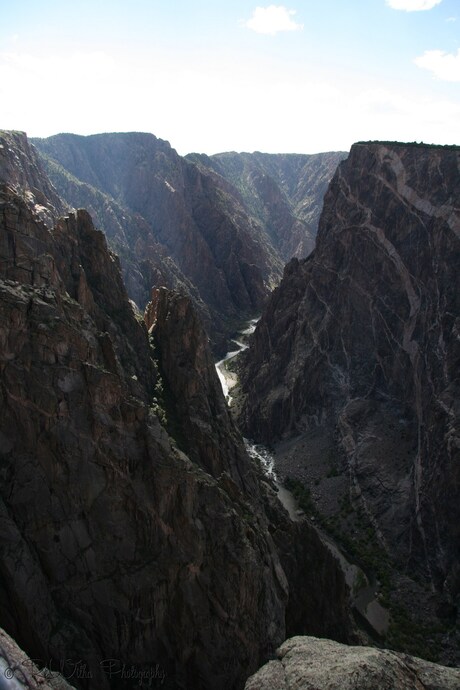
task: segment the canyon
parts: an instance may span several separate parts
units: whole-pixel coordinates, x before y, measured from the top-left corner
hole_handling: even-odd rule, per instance
[[[149,134],[61,135],[31,142],[23,132],[1,132],[0,137],[0,523],[0,625],[38,665],[61,671],[58,682],[88,689],[146,687],[213,689],[285,687],[306,668],[308,658],[319,659],[312,682],[327,690],[321,666],[349,650],[343,673],[353,676],[355,663],[398,675],[406,653],[453,665],[459,662],[458,364],[460,221],[460,149],[373,141],[355,144],[347,157],[339,152],[308,156],[229,153],[180,157],[169,144]],[[362,572],[361,588],[370,587],[390,613],[390,631],[375,636],[351,610],[353,591],[327,539],[333,540]],[[239,380],[229,409],[215,368],[237,332],[262,313],[236,368]],[[455,687],[459,672],[405,656],[406,681],[425,687]],[[269,474],[250,451],[253,443],[265,444],[275,459],[277,473],[297,503],[299,519],[291,519]],[[372,650],[383,645],[404,653]]]
[[[159,667],[162,677],[153,679],[159,688],[241,688],[247,676],[269,657],[288,634],[305,633],[352,641],[356,635],[347,604],[347,588],[339,566],[308,524],[293,524],[259,469],[251,460],[225,403],[206,334],[189,295],[156,286],[143,316],[127,296],[118,257],[109,251],[104,233],[95,229],[90,214],[82,208],[60,216],[59,199],[25,134],[3,132],[0,143],[1,312],[0,325],[0,452],[1,490],[0,625],[42,666],[57,668],[70,680],[77,660],[85,673],[71,681],[81,688],[134,687],[138,682],[121,677],[123,667],[132,664],[137,678]],[[106,660],[113,660],[113,675],[107,675]]]

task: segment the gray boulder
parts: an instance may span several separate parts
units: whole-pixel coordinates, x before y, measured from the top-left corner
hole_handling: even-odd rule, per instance
[[[277,659],[270,661],[246,681],[245,690],[458,690],[460,686],[460,669],[449,668],[396,652],[368,647],[348,646],[330,640],[299,636],[288,639],[277,651]]]

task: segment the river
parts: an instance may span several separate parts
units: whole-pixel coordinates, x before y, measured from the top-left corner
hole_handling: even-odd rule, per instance
[[[310,523],[326,547],[331,551],[338,561],[350,590],[351,605],[358,613],[366,629],[379,637],[387,631],[389,623],[389,612],[379,604],[377,596],[378,588],[377,583],[370,583],[366,575],[359,566],[349,561],[342,552],[340,547],[332,538],[316,525]],[[293,521],[300,521],[306,519],[305,514],[300,509],[294,496],[278,480],[276,473],[276,464],[274,455],[263,446],[244,439],[248,454],[258,462],[266,475],[276,487],[278,498]],[[230,392],[237,383],[237,375],[228,368],[228,363],[248,347],[246,340],[254,332],[258,319],[249,321],[246,328],[239,333],[239,340],[233,340],[235,348],[228,352],[225,357],[216,363],[216,369],[227,404],[231,406],[232,398]]]
[[[216,368],[217,372],[227,404],[231,405],[232,398],[229,391],[237,384],[237,376],[228,369],[227,365],[229,361],[233,359],[248,347],[247,343],[240,340],[232,340],[237,349],[227,352],[224,358],[216,363]],[[240,338],[247,338],[254,332],[258,319],[254,319],[249,321],[246,328],[239,333]]]

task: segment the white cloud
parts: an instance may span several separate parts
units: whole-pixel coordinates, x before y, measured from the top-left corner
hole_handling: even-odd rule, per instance
[[[400,10],[408,12],[429,10],[433,8],[442,2],[442,0],[386,0],[386,4],[391,8],[396,10]]]
[[[433,50],[427,51],[421,56],[414,59],[414,63],[419,67],[430,71],[440,80],[452,82],[460,82],[460,49],[458,49],[457,54],[452,54],[439,50]]]
[[[246,27],[258,33],[270,35],[274,35],[279,32],[302,30],[304,26],[295,22],[292,18],[296,13],[296,10],[287,9],[285,6],[279,6],[271,5],[267,7],[256,7],[250,19],[244,23]]]

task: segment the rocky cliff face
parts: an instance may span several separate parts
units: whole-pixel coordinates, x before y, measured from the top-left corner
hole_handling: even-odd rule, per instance
[[[45,173],[34,147],[30,146],[26,135],[22,132],[0,131],[0,181],[7,182],[22,192],[23,199],[27,204],[48,226],[52,226],[56,218],[68,210],[67,206],[61,199]]]
[[[230,182],[240,193],[248,209],[266,230],[284,262],[288,261],[293,257],[306,257],[314,248],[319,217],[327,187],[339,163],[347,154],[340,152],[334,152],[308,155],[292,154],[235,153],[231,152],[210,156],[191,154],[188,158],[214,170]]]
[[[2,196],[2,259],[7,268],[1,282],[1,416],[2,528],[1,591],[3,625],[36,656],[58,660],[69,658],[69,651],[86,661],[97,687],[110,687],[99,661],[112,658],[144,668],[160,665],[174,682],[201,687],[220,687],[225,682],[234,683],[283,633],[287,584],[257,502],[256,484],[243,493],[238,486],[241,475],[252,474],[247,456],[234,450],[234,466],[216,449],[210,473],[204,471],[175,447],[150,407],[158,375],[145,329],[136,320],[123,289],[118,263],[108,254],[103,234],[94,230],[85,211],[61,220],[52,235],[34,218],[18,197],[5,190]],[[192,344],[196,339],[192,322],[180,321]],[[223,403],[219,422],[224,433],[227,418]],[[182,410],[177,410],[177,424],[182,423]],[[200,438],[193,449],[200,456]],[[168,313],[173,321],[184,315]]]
[[[241,488],[255,492],[255,476],[247,462],[243,441],[228,413],[228,409],[222,394],[220,382],[215,374],[214,362],[206,342],[205,334],[189,298],[162,288],[155,288],[146,311],[146,324],[151,335],[166,394],[165,405],[166,413],[173,425],[176,420],[182,420],[180,442],[183,449],[193,461],[215,477],[220,476],[224,471]],[[189,324],[188,328],[184,329],[184,323]]]
[[[72,206],[89,208],[98,227],[105,231],[113,247],[121,256],[125,272],[125,280],[131,295],[143,309],[149,298],[152,285],[188,289],[216,345],[221,346],[240,321],[260,310],[272,286],[279,280],[281,263],[262,227],[249,217],[230,185],[209,170],[200,169],[179,156],[169,144],[148,134],[129,133],[88,136],[62,135],[33,141],[45,159],[47,171],[60,194]]]
[[[81,209],[47,226],[21,189],[10,184],[0,188],[0,623],[32,656],[57,669],[80,688],[138,687],[140,678],[159,687],[209,689],[240,688],[246,678],[284,638],[286,630],[327,633],[346,640],[350,635],[346,586],[337,565],[307,527],[293,527],[269,488],[263,487],[225,406],[207,341],[188,297],[157,289],[143,323],[127,298],[117,257],[109,252],[104,234],[94,229],[90,215]],[[307,589],[296,594],[299,583]]]
[[[318,690],[380,690],[387,688],[393,690],[455,690],[460,685],[460,671],[429,663],[416,658],[388,651],[359,647],[348,647],[331,641],[308,637],[297,637],[286,641],[277,652],[277,659],[269,662],[246,682],[245,690]]]
[[[376,143],[354,145],[347,161],[341,163],[326,195],[315,252],[305,261],[293,260],[287,267],[280,288],[276,290],[256,330],[244,373],[246,404],[241,420],[245,432],[257,439],[268,441],[301,434],[294,454],[305,479],[314,463],[323,465],[323,479],[333,463],[334,474],[342,476],[341,492],[351,509],[360,509],[376,542],[406,573],[415,574],[445,596],[444,607],[455,620],[460,589],[459,568],[459,431],[458,388],[460,292],[457,273],[460,257],[460,154],[458,149]],[[340,479],[321,484],[326,491]]]

